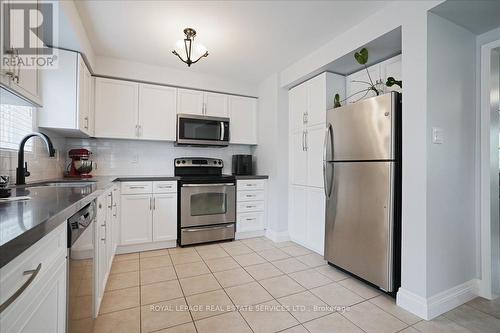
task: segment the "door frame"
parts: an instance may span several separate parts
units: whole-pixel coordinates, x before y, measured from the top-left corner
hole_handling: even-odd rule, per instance
[[[500,279],[500,251],[498,237],[496,239],[491,235],[499,233],[500,210],[499,205],[499,117],[499,99],[490,92],[499,89],[500,72],[499,61],[500,39],[480,46],[480,73],[479,96],[480,123],[478,140],[480,140],[479,181],[479,217],[480,221],[479,230],[479,241],[480,263],[478,270],[480,274],[478,295],[491,300],[498,297],[500,287],[494,281]],[[496,57],[496,63],[492,67],[492,62]]]

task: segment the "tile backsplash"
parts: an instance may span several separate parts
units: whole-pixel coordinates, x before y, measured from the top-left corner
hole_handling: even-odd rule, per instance
[[[28,164],[28,169],[31,175],[25,179],[27,182],[31,182],[62,177],[66,164],[66,140],[63,138],[44,130],[50,137],[56,151],[56,157],[49,157],[46,146],[40,139],[35,137],[30,139],[33,143],[31,152],[25,151],[25,160]],[[16,172],[18,157],[18,151],[0,150],[0,175],[10,175],[10,182],[14,185],[16,178]]]
[[[253,150],[252,146],[242,145],[232,145],[228,147],[220,148],[208,148],[175,146],[173,142],[144,141],[128,140],[104,139],[82,139],[68,138],[66,141],[66,147],[65,151],[67,157],[67,151],[74,148],[86,148],[93,152],[92,160],[96,163],[96,167],[92,172],[93,175],[174,175],[174,166],[173,162],[174,158],[183,157],[202,157],[219,158],[224,161],[224,166],[223,173],[231,174],[231,160],[233,154],[252,154]]]

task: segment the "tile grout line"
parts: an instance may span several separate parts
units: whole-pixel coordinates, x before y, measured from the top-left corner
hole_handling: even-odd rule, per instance
[[[227,293],[225,289],[224,289],[213,273],[212,274],[217,282],[221,286],[222,290],[228,298],[235,308],[235,310],[243,320],[252,333],[255,333],[251,326],[240,312],[234,302],[231,298]],[[220,247],[223,251],[227,254],[239,265],[239,263],[235,260],[230,255],[224,248]],[[200,254],[200,256],[205,263],[206,265],[206,263],[203,257]],[[198,251],[195,247],[195,250],[198,254],[199,255]],[[218,315],[220,315],[227,313],[226,312],[223,313]],[[210,317],[207,318],[209,318],[216,317],[214,316]]]

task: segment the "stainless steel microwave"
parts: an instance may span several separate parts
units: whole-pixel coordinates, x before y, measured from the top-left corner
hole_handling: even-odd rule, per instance
[[[229,126],[229,118],[198,115],[186,114],[177,114],[177,132],[176,143],[180,145],[207,146],[228,146],[230,137]]]

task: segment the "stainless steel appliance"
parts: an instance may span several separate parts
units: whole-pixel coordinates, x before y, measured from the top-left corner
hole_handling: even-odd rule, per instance
[[[175,175],[181,177],[178,183],[179,188],[178,203],[178,238],[180,246],[209,242],[234,239],[235,235],[236,209],[236,185],[234,176],[222,175],[223,161],[219,159],[207,158],[179,158],[174,160],[175,170]]]
[[[177,138],[176,143],[180,145],[207,146],[227,146],[229,143],[230,135],[229,118],[187,114],[177,114]]]
[[[68,264],[67,303],[67,332],[93,332],[94,320],[94,311],[93,307],[95,303],[94,286],[95,267],[94,258],[94,229],[96,213],[95,200],[84,207],[68,219],[68,252],[67,256]]]
[[[327,111],[327,125],[324,152],[324,186],[326,198],[325,259],[330,263],[355,275],[387,292],[395,292],[400,284],[400,217],[401,169],[401,99],[399,93],[392,93],[368,99]]]

